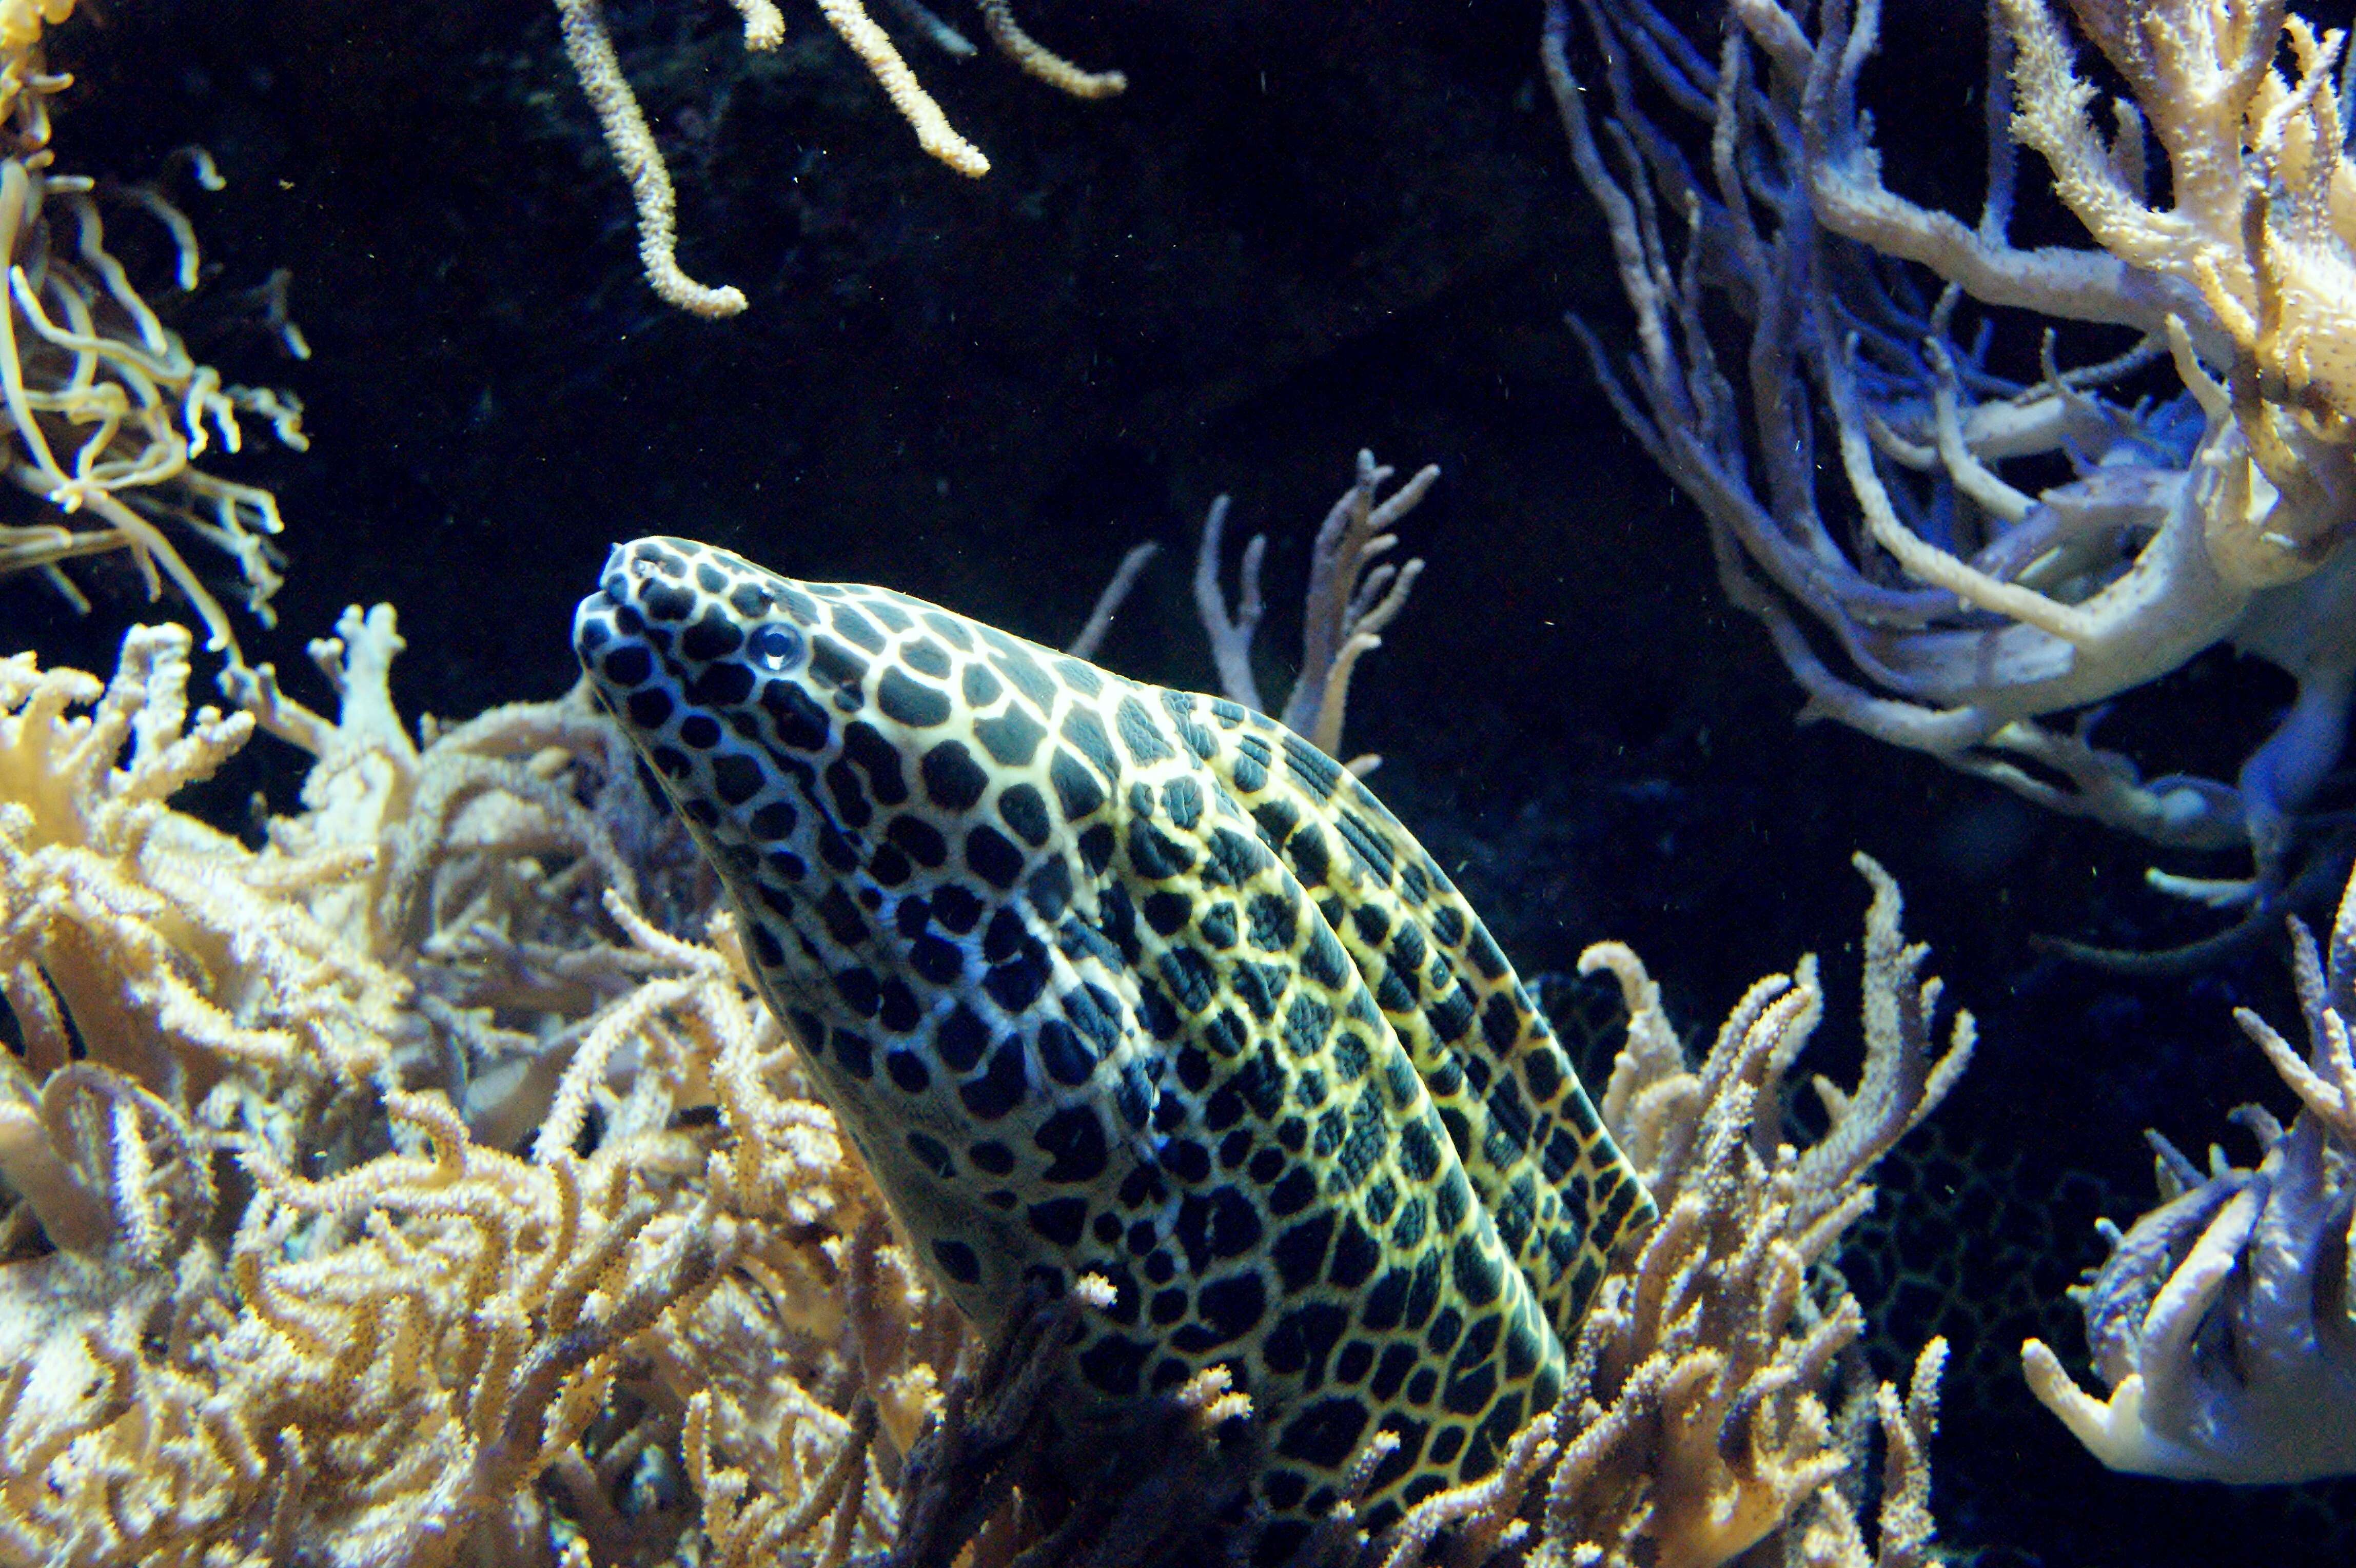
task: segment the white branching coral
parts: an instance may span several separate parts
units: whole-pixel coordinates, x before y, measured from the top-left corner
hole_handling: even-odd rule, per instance
[[[2246,471],[2224,478],[2241,510],[2221,519],[2233,575],[2258,586],[2307,575],[2349,524],[2356,496],[2350,493],[2348,449],[2356,440],[2356,180],[2334,70],[2344,63],[2345,30],[2319,33],[2284,0],[2078,3],[2072,15],[2126,81],[2131,96],[2115,105],[2115,134],[2105,139],[2085,114],[2097,91],[2075,72],[2068,40],[2045,0],[1998,0],[2016,45],[2014,136],[2046,157],[2059,195],[2105,252],[2136,272],[2196,291],[2211,325],[2231,343],[2228,370],[2245,461],[2282,492],[2269,498]],[[2171,197],[2165,209],[2151,204],[2147,139],[2165,151]],[[2153,324],[2147,304],[2120,312],[2138,325]]]
[[[120,667],[105,687],[76,671],[41,671],[28,654],[0,661],[0,990],[24,1042],[23,1059],[5,1058],[18,1111],[79,1057],[186,1116],[202,1112],[217,1133],[262,1118],[273,1123],[316,1117],[380,1069],[403,1033],[404,980],[344,944],[305,907],[308,893],[361,873],[370,852],[352,849],[264,858],[165,803],[173,792],[212,773],[252,732],[248,715],[187,708],[189,636],[183,628],[137,628],[126,638]],[[27,1187],[36,1212],[48,1224],[40,1187]]]
[[[1335,499],[1314,536],[1303,602],[1301,658],[1280,710],[1264,700],[1254,665],[1254,642],[1267,607],[1261,580],[1268,539],[1264,532],[1252,534],[1240,553],[1236,597],[1232,606],[1221,583],[1230,497],[1216,496],[1205,514],[1190,585],[1197,618],[1207,639],[1219,689],[1233,701],[1278,719],[1332,756],[1340,757],[1351,682],[1360,659],[1382,647],[1382,632],[1403,610],[1426,564],[1419,557],[1399,564],[1382,559],[1398,545],[1398,524],[1419,506],[1442,473],[1438,465],[1426,465],[1386,497],[1381,491],[1397,472],[1361,448],[1352,485]],[[1148,542],[1130,549],[1105,587],[1082,631],[1066,649],[1077,657],[1090,658],[1160,545]],[[1363,776],[1379,765],[1380,757],[1369,754],[1349,759],[1350,770]]]
[[[2086,114],[2094,94],[2048,0],[1999,0],[1990,27],[1986,199],[1976,222],[1916,204],[1885,187],[1858,80],[1878,42],[1879,0],[1816,6],[1732,0],[1724,48],[1708,59],[1645,0],[1587,5],[1611,107],[1601,121],[1570,70],[1567,0],[1553,0],[1546,59],[1580,175],[1604,211],[1638,334],[1625,381],[1591,334],[1588,347],[1628,426],[1708,517],[1728,595],[1761,618],[1818,714],[2170,847],[2250,846],[2256,874],[2244,882],[2169,885],[2270,923],[2295,813],[2340,755],[2356,657],[2356,554],[2341,548],[2356,519],[2356,183],[2333,74],[2346,46],[2274,1],[2072,0],[2071,14],[2128,85],[2105,137]],[[2281,667],[2298,682],[2298,698],[2231,780],[2143,777],[2131,758],[2092,739],[2099,705],[2223,641]],[[2010,242],[2018,139],[2040,153],[2094,247],[2021,249]],[[2032,357],[2034,318],[2122,328],[2114,356],[2064,368],[2051,328]],[[1829,441],[1847,493],[1818,484],[1816,447]],[[2158,403],[2130,394],[2171,369],[2181,392]],[[2153,145],[2166,157],[2169,205],[2151,199]],[[1671,131],[1680,118],[1708,127],[1692,154]]]
[[[2047,1345],[2027,1340],[2022,1357],[2031,1390],[2105,1466],[2140,1474],[2253,1484],[2291,1483],[2356,1472],[2356,878],[2343,895],[2326,957],[2300,921],[2290,921],[2294,972],[2309,1047],[2305,1056],[2249,1008],[2235,1015],[2300,1103],[2288,1129],[2258,1106],[2243,1107],[2234,1117],[2258,1138],[2262,1155],[2254,1168],[2233,1167],[2216,1152],[2206,1173],[2157,1136],[2164,1203],[2124,1231],[2106,1225],[2111,1256],[2073,1294],[2084,1310],[2089,1346],[2107,1397],[2080,1389]]]
[[[650,287],[669,305],[709,319],[734,316],[747,307],[746,295],[734,285],[711,286],[694,281],[677,262],[676,193],[651,130],[621,66],[597,0],[555,0],[567,57],[598,118],[603,134],[631,188],[637,209],[642,266]],[[816,0],[827,23],[874,78],[929,156],[967,177],[980,177],[991,168],[986,156],[955,129],[900,53],[888,32],[869,15],[862,0]],[[1088,71],[1037,43],[1013,18],[1010,0],[977,0],[992,43],[1028,74],[1076,98],[1098,100],[1125,91],[1126,78],[1119,71]],[[744,47],[756,52],[775,49],[785,38],[785,19],[773,0],[731,0],[743,17]],[[909,16],[922,36],[950,53],[971,54],[971,46],[916,0],[895,0],[895,8]]]
[[[1303,647],[1301,665],[1280,712],[1262,703],[1251,662],[1252,640],[1264,609],[1259,575],[1267,536],[1255,533],[1242,553],[1238,601],[1232,615],[1219,584],[1228,497],[1216,497],[1205,517],[1192,585],[1198,615],[1209,639],[1223,689],[1238,703],[1270,714],[1330,754],[1339,755],[1351,678],[1359,659],[1381,646],[1380,632],[1402,611],[1425,563],[1417,558],[1398,565],[1379,560],[1398,543],[1395,525],[1419,504],[1441,473],[1436,465],[1426,465],[1386,498],[1380,492],[1396,472],[1363,448],[1357,455],[1355,482],[1333,505],[1315,537],[1303,612]],[[1380,759],[1354,759],[1352,770],[1364,774]]]

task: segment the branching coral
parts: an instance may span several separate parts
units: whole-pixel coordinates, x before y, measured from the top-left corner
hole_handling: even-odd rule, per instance
[[[0,662],[0,988],[24,1042],[24,1057],[4,1069],[17,1076],[20,1106],[79,1056],[186,1116],[204,1112],[217,1132],[254,1121],[305,1122],[371,1079],[403,1036],[403,979],[344,945],[305,908],[305,895],[362,871],[369,852],[348,849],[264,858],[164,803],[174,791],[211,773],[252,731],[247,715],[187,711],[188,633],[172,627],[133,630],[113,680],[104,687],[79,671],[39,671],[29,654]],[[26,1189],[47,1223],[42,1187]]]
[[[1061,1301],[1033,1300],[981,1355],[961,1367],[947,1392],[940,1417],[912,1453],[903,1486],[904,1529],[893,1550],[893,1568],[1000,1568],[1019,1563],[1029,1568],[1192,1563],[1242,1541],[1235,1530],[1259,1450],[1248,1397],[1235,1391],[1226,1368],[1211,1367],[1168,1394],[1143,1401],[1085,1444],[1055,1440],[1056,1414],[1070,1402],[1068,1348],[1081,1316],[1112,1308],[1116,1293],[1103,1277],[1091,1275]]]
[[[2124,1232],[2106,1226],[2111,1256],[2074,1294],[2085,1312],[2088,1343],[2108,1397],[2099,1400],[2080,1388],[2044,1343],[2029,1339],[2022,1354],[2031,1390],[2106,1466],[2135,1473],[2247,1483],[2288,1483],[2356,1471],[2356,879],[2351,879],[2324,958],[2301,922],[2290,921],[2294,971],[2309,1042],[2306,1057],[2247,1007],[2235,1017],[2300,1101],[2288,1130],[2257,1106],[2244,1107],[2234,1117],[2259,1138],[2262,1157],[2253,1168],[2234,1168],[2215,1154],[2206,1174],[2158,1137],[2164,1202]]]
[[[1426,465],[1386,498],[1380,490],[1397,472],[1363,449],[1357,455],[1354,483],[1333,503],[1313,541],[1303,608],[1301,660],[1280,711],[1265,703],[1252,662],[1253,644],[1266,607],[1260,579],[1268,536],[1255,533],[1241,552],[1237,597],[1232,608],[1221,583],[1228,496],[1217,496],[1207,511],[1197,549],[1191,586],[1196,614],[1208,640],[1219,687],[1232,700],[1280,720],[1331,755],[1340,756],[1351,681],[1360,659],[1382,646],[1381,633],[1404,608],[1425,564],[1419,557],[1397,564],[1380,559],[1398,544],[1396,525],[1417,507],[1441,475],[1437,465]],[[1132,548],[1104,588],[1083,630],[1067,650],[1078,657],[1089,657],[1159,546],[1148,543]],[[1353,757],[1348,766],[1363,777],[1379,764],[1379,756]]]
[[[1222,687],[1234,700],[1273,716],[1330,753],[1339,755],[1350,681],[1359,659],[1381,646],[1380,631],[1403,609],[1424,564],[1418,558],[1397,566],[1378,560],[1397,545],[1396,523],[1418,506],[1441,473],[1436,465],[1426,465],[1388,497],[1376,498],[1396,471],[1360,450],[1354,486],[1334,501],[1312,544],[1311,575],[1304,602],[1302,661],[1280,713],[1264,705],[1251,668],[1251,646],[1263,609],[1259,575],[1266,535],[1254,535],[1242,554],[1238,602],[1232,617],[1218,582],[1228,498],[1215,499],[1205,521],[1193,581],[1196,611],[1210,639]],[[1379,758],[1353,762],[1353,771],[1368,772]]]
[[[605,27],[599,0],[556,0],[565,50],[632,193],[637,209],[642,266],[650,287],[668,304],[698,316],[719,318],[741,313],[748,305],[743,291],[732,285],[715,287],[697,283],[677,260],[676,197],[667,167]],[[816,0],[828,24],[865,66],[913,131],[924,151],[961,174],[979,178],[991,168],[986,156],[958,132],[899,52],[888,33],[869,16],[862,0]],[[1124,91],[1126,81],[1120,71],[1091,72],[1074,65],[1032,38],[1014,19],[1009,0],[977,0],[993,45],[1027,73],[1076,98],[1098,99]],[[746,49],[774,50],[785,37],[785,18],[773,0],[731,0],[743,17]],[[954,52],[972,53],[971,46],[916,0],[896,0],[931,41]]]
[[[1536,1477],[1546,1501],[1535,1556],[1542,1562],[1707,1565],[1734,1561],[1773,1532],[1785,1532],[1786,1560],[1830,1564],[1928,1561],[1927,1449],[1944,1346],[1925,1349],[1907,1395],[1840,1364],[1863,1326],[1858,1307],[1829,1268],[1842,1234],[1872,1203],[1871,1165],[1945,1097],[1968,1060],[1975,1035],[1969,1014],[1957,1016],[1946,1051],[1933,1055],[1938,981],[1920,978],[1927,950],[1901,937],[1897,888],[1875,863],[1858,857],[1875,891],[1865,943],[1865,1067],[1854,1090],[1813,1079],[1826,1130],[1804,1149],[1784,1140],[1786,1076],[1823,1015],[1814,960],[1751,988],[1698,1067],[1688,1067],[1640,961],[1616,944],[1590,949],[1581,967],[1614,973],[1631,1013],[1630,1036],[1615,1065],[1601,1110],[1663,1209],[1636,1257],[1605,1282],[1584,1323],[1560,1416],[1560,1458]],[[1852,1472],[1867,1425],[1879,1425],[1888,1457],[1877,1556],[1866,1550],[1857,1521],[1865,1482]],[[1825,1393],[1839,1382],[1854,1391],[1841,1418],[1826,1408]]]
[[[701,1529],[719,1552],[826,1530],[865,1551],[894,1538],[889,1477],[925,1419],[964,1331],[890,1240],[880,1204],[750,990],[724,921],[707,948],[663,935],[622,896],[625,886],[660,904],[693,897],[598,721],[572,703],[519,704],[412,742],[383,689],[398,635],[381,607],[313,650],[344,699],[338,723],[292,702],[265,667],[238,687],[250,713],[187,712],[188,634],[176,628],[134,630],[114,681],[0,662],[0,984],[23,1049],[0,1058],[0,1174],[15,1195],[0,1231],[0,1562],[283,1561],[292,1545],[335,1563],[441,1563],[466,1551],[547,1563],[563,1537],[604,1560],[663,1552]],[[305,805],[256,852],[173,811],[166,798],[243,745],[260,719],[316,753]],[[688,1488],[633,1487],[648,1465]]]
[[[237,684],[245,711],[187,713],[187,633],[136,630],[113,681],[0,662],[0,980],[23,1047],[0,1083],[0,1174],[16,1196],[0,1236],[0,1562],[278,1561],[293,1542],[336,1564],[656,1559],[681,1548],[728,1563],[894,1550],[900,1562],[1095,1563],[1181,1560],[1233,1523],[1257,1441],[1248,1402],[1212,1375],[1149,1407],[1076,1470],[1039,1437],[1057,1407],[1055,1337],[1110,1298],[1086,1289],[1024,1316],[988,1358],[893,1236],[883,1206],[750,986],[727,921],[702,945],[665,934],[627,895],[703,922],[702,891],[578,698],[516,705],[412,739],[385,696],[398,632],[380,607],[312,650],[342,699],[334,722],[290,699],[266,667]],[[1779,1530],[1802,1562],[1863,1563],[1861,1454],[1874,1427],[1885,1442],[1879,1562],[1921,1561],[1937,1354],[1927,1354],[1910,1394],[1873,1390],[1852,1348],[1859,1316],[1827,1266],[1876,1158],[1945,1093],[1970,1044],[1967,1020],[1934,1061],[1922,950],[1899,938],[1895,889],[1870,870],[1866,1072],[1854,1092],[1816,1084],[1830,1125],[1804,1149],[1783,1141],[1785,1076],[1822,1010],[1813,963],[1754,989],[1701,1066],[1689,1069],[1633,955],[1601,948],[1635,1015],[1605,1109],[1664,1201],[1666,1218],[1601,1294],[1579,1348],[1573,1399],[1517,1438],[1495,1476],[1430,1500],[1373,1542],[1339,1511],[1316,1551],[1408,1563],[1446,1541],[1455,1559],[1722,1563]],[[260,726],[313,754],[303,807],[252,849],[175,811],[167,797],[220,764]]]
[[[439,1562],[479,1519],[530,1535],[518,1493],[576,1439],[606,1394],[621,1344],[711,1275],[716,1245],[701,1214],[665,1230],[615,1160],[539,1167],[475,1147],[440,1097],[392,1091],[386,1099],[393,1130],[424,1138],[428,1154],[382,1156],[322,1183],[302,1182],[250,1155],[262,1194],[247,1206],[224,1275],[193,1245],[152,1305],[134,1289],[94,1326],[84,1312],[11,1313],[12,1359],[24,1359],[6,1419],[9,1535],[26,1560],[106,1561],[202,1548],[278,1561],[298,1541],[331,1563]],[[54,1297],[57,1277],[93,1272],[60,1253],[8,1271],[17,1292]]]
[[[282,527],[274,498],[266,490],[224,479],[194,465],[216,443],[233,455],[243,444],[240,413],[263,417],[287,446],[305,447],[298,403],[288,394],[225,383],[217,370],[196,361],[107,248],[101,202],[139,209],[163,224],[177,253],[177,288],[185,295],[198,284],[198,251],[191,224],[159,191],[54,173],[48,101],[70,83],[43,65],[40,27],[70,16],[70,0],[13,6],[0,25],[0,240],[7,260],[8,308],[0,311],[0,392],[13,436],[7,476],[21,489],[44,500],[67,521],[0,521],[0,575],[37,568],[79,608],[87,605],[60,567],[70,560],[123,549],[131,553],[154,597],[166,576],[206,621],[213,649],[238,649],[229,619],[214,595],[180,555],[167,527],[188,532],[226,553],[238,564],[249,609],[268,624],[269,600],[280,583],[273,538]],[[198,177],[218,186],[209,161],[197,154]]]
[[[1644,0],[1587,3],[1612,108],[1599,126],[1567,59],[1567,0],[1554,0],[1546,59],[1580,175],[1606,214],[1639,345],[1623,382],[1591,334],[1588,347],[1630,430],[1706,514],[1728,595],[1762,619],[1809,699],[1808,710],[2167,846],[2250,845],[2257,872],[2248,882],[2174,886],[2270,921],[2290,820],[2340,756],[2356,660],[2356,567],[2340,546],[2356,517],[2356,397],[2346,282],[2356,268],[2356,181],[2330,78],[2344,44],[2274,3],[2226,8],[2203,0],[2072,1],[2072,13],[2130,87],[2107,141],[2084,118],[2094,94],[2045,0],[2002,0],[1991,28],[1987,196],[1976,224],[1911,202],[1884,186],[1858,81],[1878,42],[1879,0],[1815,7],[1734,0],[1719,57],[1708,59]],[[2130,758],[2091,739],[2099,705],[2222,641],[2278,665],[2299,682],[2299,698],[2233,781],[2141,776]],[[2009,241],[2019,161],[2012,138],[2038,149],[2098,248],[2024,250]],[[2018,315],[2126,328],[2115,355],[2064,370],[2051,329],[2029,363]],[[2151,205],[2147,134],[2167,156],[2172,206]],[[2169,366],[2183,390],[2163,403],[2127,397]],[[1708,125],[1706,145],[1690,155],[1665,125],[1674,115]],[[1817,482],[1818,441],[1835,446],[1846,494]],[[1740,358],[1720,358],[1727,329],[1740,333]],[[1865,526],[1852,540],[1836,514],[1851,510]]]

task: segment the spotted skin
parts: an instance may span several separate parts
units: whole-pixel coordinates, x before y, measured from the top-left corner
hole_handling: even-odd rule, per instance
[[[1256,1485],[1272,1519],[1260,1555],[1277,1557],[1333,1505],[1350,1460],[1377,1429],[1399,1435],[1362,1515],[1377,1528],[1424,1495],[1488,1473],[1513,1431],[1559,1397],[1566,1341],[1617,1241],[1654,1216],[1547,1025],[1486,931],[1429,856],[1357,779],[1283,727],[1231,702],[1141,685],[915,599],[873,587],[793,582],[710,545],[657,537],[617,547],[575,620],[576,650],[597,691],[662,781],[735,902],[764,995],[790,1027],[895,1212],[963,1310],[998,1327],[1037,1280],[1054,1293],[1093,1273],[1115,1287],[1072,1351],[1079,1380],[1107,1409],[1224,1363],[1252,1399],[1269,1457]]]

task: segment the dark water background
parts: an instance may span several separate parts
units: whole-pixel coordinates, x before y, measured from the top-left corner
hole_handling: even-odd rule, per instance
[[[2101,1252],[2090,1222],[2149,1206],[2145,1125],[2248,1159],[2225,1110],[2289,1098],[2227,1016],[2243,1001],[2292,1024],[2277,943],[2189,978],[2127,980],[2040,956],[2037,932],[2152,948],[2202,935],[2214,922],[2142,888],[2145,851],[1833,726],[1794,727],[1799,698],[1757,625],[1721,600],[1697,517],[1619,428],[1561,320],[1572,309],[1617,333],[1625,307],[1538,75],[1532,0],[1029,4],[1031,30],[1083,64],[1126,70],[1126,97],[1075,104],[989,55],[959,62],[906,42],[911,63],[996,169],[972,183],[929,161],[811,6],[787,0],[786,48],[748,62],[734,11],[702,0],[613,0],[608,14],[680,188],[684,264],[701,280],[744,287],[752,311],[718,325],[666,311],[639,281],[628,202],[540,4],[123,0],[63,31],[55,56],[82,78],[60,120],[60,168],[141,177],[191,140],[211,149],[231,186],[211,197],[175,182],[224,295],[284,264],[315,358],[298,365],[200,304],[180,319],[200,358],[305,400],[308,456],[253,445],[224,471],[275,489],[289,522],[279,630],[241,629],[306,702],[329,702],[302,651],[348,602],[394,602],[410,645],[394,679],[403,713],[456,716],[569,684],[568,615],[611,541],[659,531],[722,542],[794,575],[887,583],[1053,644],[1069,639],[1122,552],[1147,538],[1168,546],[1098,657],[1130,675],[1202,688],[1214,677],[1185,591],[1194,537],[1213,495],[1234,493],[1233,535],[1269,532],[1263,686],[1281,691],[1311,536],[1363,444],[1387,462],[1446,469],[1403,542],[1430,564],[1408,610],[1357,676],[1349,748],[1384,754],[1376,787],[1456,876],[1526,975],[1568,971],[1588,941],[1622,938],[1644,954],[1686,1028],[1706,1033],[1752,979],[1819,951],[1834,993],[1814,1065],[1851,1070],[1861,846],[1906,887],[1909,929],[1983,1026],[1976,1063],[1852,1258],[1887,1375],[1931,1331],[1956,1341],[1934,1493],[1948,1541],[1999,1563],[2287,1565],[2350,1560],[2350,1486],[2238,1492],[2109,1476],[2025,1394],[2015,1353],[2024,1332],[2083,1348],[2060,1289]],[[1906,6],[1875,81],[1895,187],[1968,210],[1976,203],[1979,8]],[[2103,734],[2151,768],[2230,775],[2288,693],[2275,672],[2216,653],[2122,705]],[[0,582],[5,643],[103,671],[136,595],[119,562],[76,569],[100,609],[79,622],[35,583]],[[297,759],[264,738],[203,800],[233,824],[254,789],[291,809]],[[154,256],[125,214],[110,242]]]

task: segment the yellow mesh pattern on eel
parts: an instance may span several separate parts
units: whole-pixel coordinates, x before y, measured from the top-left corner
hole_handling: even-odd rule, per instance
[[[657,537],[617,547],[575,621],[583,668],[674,800],[736,905],[767,1003],[787,1022],[893,1207],[962,1307],[987,1328],[1002,1323],[1035,1280],[1054,1293],[1092,1272],[1116,1289],[1074,1348],[1077,1380],[1109,1407],[1224,1363],[1252,1399],[1269,1454],[1257,1490],[1273,1520],[1259,1555],[1272,1560],[1331,1507],[1351,1459],[1377,1430],[1401,1438],[1366,1499],[1376,1527],[1430,1492],[1491,1471],[1508,1435],[1559,1396],[1566,1340],[1619,1240],[1654,1215],[1545,1020],[1492,939],[1428,855],[1356,779],[1281,725],[1230,702],[1139,684],[917,600],[873,587],[793,582],[710,545]]]

